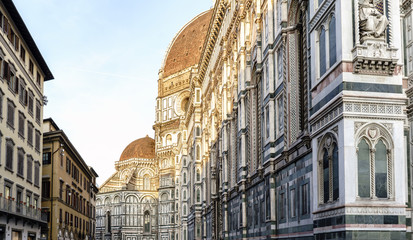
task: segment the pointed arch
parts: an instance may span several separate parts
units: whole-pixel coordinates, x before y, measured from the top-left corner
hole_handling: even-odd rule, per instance
[[[318,177],[319,187],[318,192],[319,200],[319,204],[323,204],[336,201],[339,197],[339,153],[337,137],[335,133],[331,132],[327,132],[324,136],[322,136],[320,141],[319,141],[317,157],[318,161]]]
[[[357,194],[358,198],[385,199],[392,199],[394,195],[393,176],[393,170],[394,146],[392,134],[384,125],[377,123],[371,123],[367,124],[363,123],[355,123],[362,126],[356,131],[355,143],[357,159]]]

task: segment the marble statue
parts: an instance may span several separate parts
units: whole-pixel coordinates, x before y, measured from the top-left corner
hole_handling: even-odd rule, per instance
[[[366,38],[375,39],[384,39],[384,34],[387,27],[389,23],[388,19],[379,11],[373,2],[373,0],[364,0],[360,5],[359,19],[361,39],[363,42]]]

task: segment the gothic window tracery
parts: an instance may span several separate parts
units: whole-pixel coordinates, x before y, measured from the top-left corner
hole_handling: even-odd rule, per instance
[[[324,135],[319,145],[318,162],[319,169],[318,173],[319,177],[319,203],[323,204],[336,201],[339,197],[339,167],[338,144],[335,135],[332,133],[328,133]]]
[[[323,77],[324,74],[337,62],[336,37],[336,21],[335,16],[333,11],[326,20],[320,27],[318,31],[317,39],[318,55],[318,74],[317,78]]]
[[[147,174],[146,174],[143,179],[144,179],[143,183],[144,190],[151,190],[150,183],[150,176]]]
[[[377,124],[370,124],[362,129],[357,136],[357,146],[356,150],[357,154],[357,182],[358,180],[357,187],[358,189],[357,194],[359,198],[364,199],[368,198],[373,199],[391,199],[393,196],[393,188],[392,184],[393,180],[393,175],[392,171],[393,167],[393,145],[392,138],[387,129]]]
[[[145,233],[149,233],[150,231],[151,226],[150,225],[150,213],[149,211],[145,211],[144,216],[144,231]]]

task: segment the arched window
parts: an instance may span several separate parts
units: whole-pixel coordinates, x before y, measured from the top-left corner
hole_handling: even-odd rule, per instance
[[[319,187],[319,203],[322,204],[335,201],[339,198],[339,180],[338,147],[337,142],[335,136],[331,133],[327,133],[322,139],[319,146]]]
[[[335,16],[333,15],[330,20],[329,25],[329,65],[330,67],[334,65],[336,62],[336,28],[335,23],[336,25]]]
[[[201,201],[200,198],[200,189],[197,189],[196,197],[196,201],[199,203]]]
[[[196,135],[198,138],[201,134],[201,131],[199,126],[197,126],[196,129]]]
[[[201,175],[200,177],[201,173],[200,175],[200,171],[201,170],[197,169],[196,176],[197,181],[200,181],[201,179]]]
[[[358,147],[358,195],[363,198],[370,197],[370,159],[369,161],[370,156],[370,152],[369,147],[365,139],[362,139],[359,144]]]
[[[107,211],[106,214],[106,222],[105,226],[106,224],[106,229],[105,229],[107,233],[110,233],[111,231],[111,215],[110,211]]]
[[[150,188],[150,178],[148,174],[144,176],[144,182],[143,180],[144,186],[143,185],[144,189],[145,190],[150,190],[151,186]]]
[[[196,160],[200,160],[201,158],[200,146],[198,144],[196,147]]]
[[[183,183],[186,184],[186,172],[184,172],[183,175]]]
[[[326,65],[326,38],[325,29],[323,25],[319,33],[319,77],[323,76],[326,71],[327,66]]]
[[[392,197],[392,174],[391,169],[393,164],[392,159],[392,143],[391,136],[386,129],[378,125],[372,124],[364,128],[360,132],[359,142],[357,146],[357,161],[358,185],[357,183],[358,191],[358,197],[363,198],[372,198],[387,199]]]
[[[166,145],[168,145],[168,146],[172,144],[172,137],[169,133],[166,137]]]
[[[145,233],[149,233],[150,231],[151,226],[150,225],[150,215],[149,211],[146,211],[144,214],[144,231]]]
[[[183,190],[183,200],[186,200],[186,192],[187,191]]]

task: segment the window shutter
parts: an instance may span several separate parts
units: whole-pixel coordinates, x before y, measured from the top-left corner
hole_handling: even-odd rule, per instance
[[[7,33],[8,28],[7,27],[8,23],[7,18],[6,19],[3,15],[3,29],[4,33]]]
[[[19,80],[15,75],[14,80],[14,91],[17,95],[19,92]]]
[[[7,23],[8,32],[8,36],[7,34],[9,41],[11,41],[12,43],[14,33],[12,29],[11,30],[11,26],[10,23]]]
[[[18,51],[19,51],[19,45],[20,47],[19,42],[19,38],[16,34],[15,37],[15,50]]]
[[[7,80],[8,83],[9,80],[9,67],[7,62],[5,60],[4,63],[4,67],[3,78]]]

